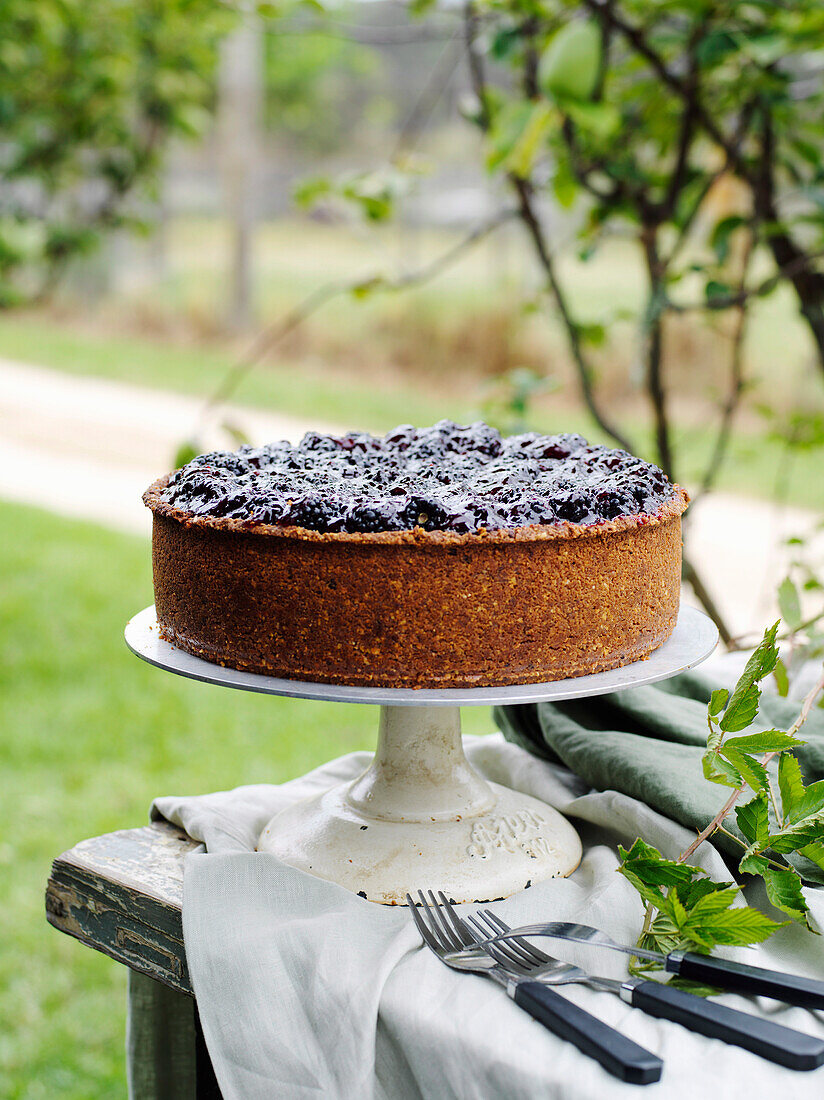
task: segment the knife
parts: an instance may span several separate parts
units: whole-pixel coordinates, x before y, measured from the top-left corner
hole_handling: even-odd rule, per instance
[[[662,963],[665,970],[685,978],[727,990],[773,998],[789,1004],[807,1008],[824,1008],[824,981],[784,972],[770,970],[698,953],[678,950],[665,955],[657,951],[619,944],[600,930],[591,926],[567,922],[546,922],[527,925],[488,939],[484,943],[492,943],[518,936],[543,936],[607,948],[640,958]]]

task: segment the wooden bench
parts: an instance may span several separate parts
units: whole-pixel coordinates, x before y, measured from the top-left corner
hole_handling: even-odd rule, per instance
[[[182,928],[183,858],[198,845],[181,830],[163,821],[140,828],[123,830],[83,841],[54,860],[46,891],[46,917],[53,926],[136,971],[179,992],[194,998],[186,961]],[[195,1011],[195,1046],[198,1100],[211,1100],[221,1097]]]

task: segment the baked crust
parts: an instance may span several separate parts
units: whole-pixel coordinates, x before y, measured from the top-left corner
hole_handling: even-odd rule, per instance
[[[688,503],[687,493],[678,486],[657,513],[622,517],[590,526],[567,523],[463,534],[447,531],[321,532],[182,513],[159,498],[168,476],[149,487],[143,499],[154,515],[153,552],[155,597],[161,636],[188,652],[225,666],[291,679],[366,686],[399,687],[471,687],[543,682],[608,670],[647,656],[670,636],[678,615],[681,556],[681,515]]]

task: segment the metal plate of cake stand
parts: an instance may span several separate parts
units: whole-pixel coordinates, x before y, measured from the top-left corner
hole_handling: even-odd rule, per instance
[[[581,859],[581,842],[571,825],[556,811],[540,801],[483,779],[467,761],[461,744],[460,706],[536,703],[588,697],[661,681],[695,666],[711,655],[719,639],[715,626],[705,613],[683,606],[671,638],[646,659],[608,672],[548,683],[489,688],[406,689],[355,687],[281,679],[229,669],[192,656],[161,639],[153,606],[131,618],[125,629],[126,644],[135,654],[152,665],[185,677],[242,690],[316,700],[380,705],[378,748],[371,764],[361,777],[282,810],[264,829],[257,847],[306,872],[338,883],[372,901],[395,905],[422,884],[434,884],[457,901],[484,901],[507,896],[538,880],[571,874]]]

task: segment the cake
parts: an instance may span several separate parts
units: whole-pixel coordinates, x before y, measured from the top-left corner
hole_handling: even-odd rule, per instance
[[[156,611],[162,637],[187,652],[224,666],[284,678],[350,685],[423,688],[495,686],[541,682],[605,671],[646,657],[670,636],[678,615],[681,564],[681,516],[689,498],[656,467],[623,451],[590,444],[580,436],[527,434],[505,437],[481,422],[465,427],[445,421],[426,429],[401,426],[382,438],[353,431],[339,437],[310,432],[296,445],[286,442],[202,455],[151,485],[143,499],[153,513],[153,568]]]

